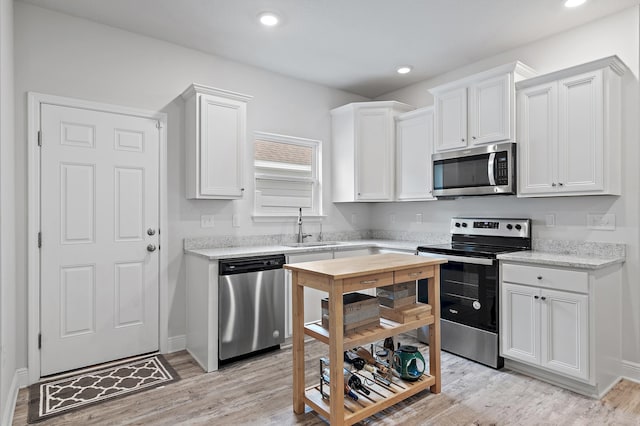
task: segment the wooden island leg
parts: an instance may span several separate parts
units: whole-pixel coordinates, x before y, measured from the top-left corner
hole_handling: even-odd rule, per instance
[[[441,314],[440,299],[440,265],[435,265],[433,278],[428,279],[428,299],[431,305],[434,318],[434,323],[431,327],[429,335],[429,355],[430,359],[429,363],[431,376],[435,377],[435,383],[430,388],[432,393],[437,394],[441,392],[441,368],[440,364],[441,344],[440,335],[441,329],[440,318]]]
[[[330,416],[329,423],[332,425],[340,425],[344,424],[344,381],[343,364],[344,360],[343,353],[343,280],[337,280],[330,283],[330,287],[328,304],[329,308],[329,350],[330,372]]]
[[[293,409],[296,414],[304,414],[305,373],[304,352],[304,287],[298,284],[298,271],[292,271],[292,326],[293,372]]]

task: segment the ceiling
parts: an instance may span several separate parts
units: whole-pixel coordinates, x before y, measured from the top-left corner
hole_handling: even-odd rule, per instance
[[[587,0],[586,4],[574,9],[565,8],[562,0],[106,0],[20,0],[36,5],[181,45],[289,76],[348,91],[371,98],[568,29],[638,4],[640,0]],[[257,23],[257,14],[266,10],[278,12],[283,18],[283,24],[275,28],[265,28]],[[413,72],[406,75],[396,74],[395,67],[405,64],[413,65]]]

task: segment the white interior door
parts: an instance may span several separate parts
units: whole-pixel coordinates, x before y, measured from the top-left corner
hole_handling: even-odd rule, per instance
[[[84,109],[41,104],[41,231],[42,235],[40,288],[41,368],[42,376],[130,356],[159,350],[159,253],[154,247],[159,244],[159,132],[156,120],[120,114]]]

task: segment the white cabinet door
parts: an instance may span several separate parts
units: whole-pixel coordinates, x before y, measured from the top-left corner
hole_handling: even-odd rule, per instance
[[[362,108],[356,112],[356,143],[355,147],[356,169],[356,199],[360,201],[391,201],[393,197],[393,177],[392,173],[394,157],[393,144],[393,119],[389,108]]]
[[[549,369],[584,380],[589,379],[588,306],[588,295],[543,289],[540,294],[542,339],[541,344],[541,365]]]
[[[469,89],[469,117],[468,121],[470,142],[474,145],[513,140],[512,117],[512,95],[513,91],[512,74],[508,73],[472,84]]]
[[[548,193],[556,190],[557,150],[557,85],[552,82],[518,91],[518,147],[519,169],[519,194],[529,194]]]
[[[501,352],[504,357],[536,364],[540,364],[540,307],[538,301],[540,290],[536,288],[508,283],[502,283],[501,296],[501,341],[502,345]]]
[[[558,84],[559,90],[559,158],[558,181],[559,190],[564,192],[579,191],[598,191],[604,189],[603,173],[604,163],[603,128],[603,70],[595,71],[560,80]]]
[[[396,118],[396,199],[401,200],[431,200],[435,199],[432,195],[432,176],[433,170],[431,156],[433,152],[434,126],[434,109],[430,107],[404,114]]]
[[[186,193],[188,199],[237,199],[243,196],[243,179],[244,149],[246,134],[246,104],[252,97],[219,89],[193,84],[181,95],[185,101],[185,153]]]
[[[455,89],[435,95],[435,151],[441,151],[465,147],[467,146],[467,86]]]
[[[327,293],[308,287],[304,287],[304,324],[321,320],[321,299],[329,296]],[[286,279],[285,283],[286,311],[285,320],[286,338],[292,335],[292,295],[291,284],[292,286],[291,272],[287,269],[285,275]],[[307,262],[312,261],[333,259],[333,254],[331,250],[326,252],[289,255],[287,258],[287,263],[292,263]]]

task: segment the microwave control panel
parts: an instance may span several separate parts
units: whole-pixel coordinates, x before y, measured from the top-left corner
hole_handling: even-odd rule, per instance
[[[509,185],[509,175],[507,153],[505,152],[501,152],[496,155],[495,167],[495,171],[494,176],[495,174],[496,185]]]

